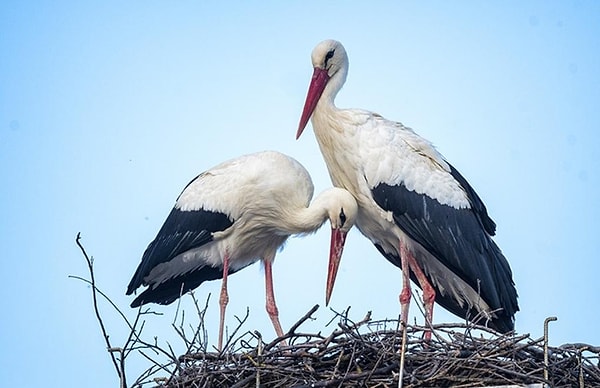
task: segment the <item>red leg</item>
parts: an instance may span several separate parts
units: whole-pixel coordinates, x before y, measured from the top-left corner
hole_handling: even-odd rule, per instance
[[[408,310],[411,297],[410,282],[410,271],[412,270],[423,291],[423,298],[425,313],[426,324],[429,325],[433,322],[433,307],[435,299],[435,291],[428,280],[425,274],[416,261],[416,260],[412,254],[407,248],[404,243],[400,242],[400,248],[401,262],[403,277],[403,287],[400,296],[400,301],[402,308],[401,320],[406,323],[408,318]],[[426,340],[431,340],[431,331],[426,330],[424,336]]]
[[[271,260],[264,260],[265,281],[266,297],[266,310],[271,320],[274,327],[276,333],[278,337],[282,337],[284,335],[278,316],[278,309],[276,305],[274,294],[273,286],[272,271],[272,264]],[[282,343],[285,345],[285,341]]]
[[[427,326],[431,325],[433,321],[433,308],[436,294],[434,289],[431,285],[423,271],[417,263],[413,256],[409,256],[410,267],[417,279],[423,291],[423,299],[425,311],[425,317]],[[424,334],[424,337],[428,342],[431,338],[431,330],[426,330]]]
[[[219,351],[222,351],[223,337],[225,316],[225,312],[229,299],[227,289],[227,280],[229,265],[229,258],[228,253],[225,253],[223,264],[223,271],[222,284],[219,301],[220,309],[219,337],[218,342],[218,347]]]
[[[412,256],[406,247],[404,243],[400,242],[400,250],[402,273],[402,290],[399,297],[400,302],[401,306],[401,321],[405,326],[408,322],[408,314],[411,297],[410,280],[410,260],[409,260]]]
[[[403,383],[405,357],[407,342],[407,335],[408,313],[411,299],[410,276],[410,260],[412,256],[403,242],[399,242],[400,251],[400,255],[402,271],[402,290],[399,297],[401,305],[402,344],[401,345],[400,356],[399,379],[398,387],[402,387]]]

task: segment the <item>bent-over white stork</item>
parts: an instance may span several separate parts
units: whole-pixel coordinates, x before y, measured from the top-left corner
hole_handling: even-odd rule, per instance
[[[497,331],[508,332],[514,329],[514,314],[518,311],[517,296],[509,263],[491,237],[495,234],[495,225],[482,201],[464,177],[427,141],[400,123],[387,120],[378,114],[363,110],[336,108],[334,99],[346,80],[348,69],[348,57],[342,44],[334,40],[327,40],[318,44],[312,52],[313,74],[296,137],[299,138],[311,116],[314,131],[334,186],[345,188],[354,195],[359,205],[356,226],[389,261],[403,270],[403,285],[400,297],[402,308],[401,320],[406,323],[411,295],[409,276],[422,288],[427,321],[431,324],[434,300],[454,314],[473,321],[485,322]]]
[[[272,263],[278,250],[290,235],[315,232],[328,218],[332,229],[329,267],[337,269],[347,233],[354,223],[357,211],[356,201],[350,193],[341,188],[331,188],[323,192],[310,204],[314,188],[310,175],[302,165],[293,158],[274,151],[267,151],[247,155],[227,161],[199,175],[186,186],[156,237],[148,246],[136,271],[127,288],[127,295],[132,294],[140,285],[149,286],[131,303],[132,308],[148,303],[170,304],[183,294],[197,287],[205,281],[223,278],[220,300],[219,350],[222,350],[222,343],[225,309],[228,302],[227,276],[259,260],[264,262],[266,294],[266,309],[278,336],[283,336],[274,296],[272,278]]]

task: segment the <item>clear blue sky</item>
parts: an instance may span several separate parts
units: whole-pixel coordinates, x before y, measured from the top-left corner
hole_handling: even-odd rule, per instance
[[[0,244],[2,248],[0,379],[5,386],[116,386],[117,381],[92,310],[89,287],[66,276],[86,274],[85,264],[74,242],[77,231],[96,263],[98,285],[133,318],[124,290],[148,242],[153,239],[183,186],[196,174],[230,157],[271,148],[294,156],[310,170],[318,192],[331,184],[310,127],[299,141],[293,140],[311,73],[310,50],[324,38],[343,41],[350,58],[349,80],[337,99],[338,106],[368,109],[408,125],[430,140],[475,187],[498,225],[497,241],[511,263],[520,296],[517,331],[540,337],[544,318],[555,314],[560,320],[551,326],[551,343],[582,342],[600,345],[598,298],[600,289],[598,236],[600,165],[598,154],[600,123],[600,3],[591,1],[469,2],[449,4],[445,2],[330,2],[300,1],[253,3],[245,2],[135,1],[126,2],[4,1],[0,6]],[[356,230],[349,238],[331,304],[337,311],[352,305],[351,316],[358,320],[370,309],[375,318],[398,317],[401,272],[386,262]],[[314,236],[291,240],[274,264],[276,294],[284,328],[288,327],[316,303],[323,304],[329,231],[325,228]],[[264,281],[259,264],[231,277],[228,324],[251,308],[247,330],[259,329],[269,339],[274,333],[264,310]],[[150,319],[146,333],[170,340],[183,351],[170,326],[176,307],[157,308],[166,315]],[[201,285],[196,294],[200,300],[214,293],[207,319],[212,342],[216,339],[218,281]],[[123,323],[103,304],[107,326],[115,345],[121,345],[127,333]],[[307,329],[321,330],[332,315],[323,306]],[[437,308],[435,322],[459,320]],[[131,362],[130,380],[143,365]]]

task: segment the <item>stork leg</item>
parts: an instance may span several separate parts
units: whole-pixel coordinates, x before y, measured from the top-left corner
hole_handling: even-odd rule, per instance
[[[219,351],[223,351],[222,345],[223,341],[225,314],[226,307],[228,303],[229,299],[227,289],[227,279],[229,267],[229,256],[227,252],[224,256],[223,265],[223,272],[222,283],[219,301],[220,309],[219,337],[218,342],[218,347]]]
[[[433,308],[436,294],[434,289],[431,285],[423,271],[417,263],[413,256],[410,256],[408,260],[410,264],[410,267],[418,281],[423,291],[423,301],[425,310],[425,314],[426,326],[430,327],[433,321]],[[424,337],[426,341],[431,340],[431,332],[428,328],[424,333]]]
[[[401,320],[406,324],[408,317],[408,311],[411,297],[410,282],[410,270],[414,273],[417,280],[423,291],[423,300],[425,311],[426,326],[430,326],[433,318],[433,307],[435,299],[435,291],[428,280],[425,274],[410,251],[403,242],[400,242],[401,263],[403,278],[403,287],[400,296],[400,301],[402,309]],[[431,338],[431,330],[425,330],[424,337],[428,342]]]
[[[272,269],[272,260],[264,260],[265,281],[266,297],[266,310],[271,320],[274,327],[276,333],[278,337],[285,336],[281,326],[278,315],[278,309],[276,305],[274,294],[273,286]],[[287,345],[286,341],[282,341],[283,345]]]
[[[408,321],[408,315],[410,302],[412,294],[410,287],[410,259],[412,258],[412,254],[408,250],[403,242],[400,242],[400,254],[402,273],[402,289],[399,298],[401,306],[401,321],[403,325],[407,325]]]
[[[401,306],[401,316],[402,336],[402,340],[400,352],[399,375],[398,388],[403,388],[403,381],[405,358],[407,338],[407,334],[408,314],[411,297],[410,280],[410,267],[409,260],[412,256],[403,241],[400,241],[400,254],[402,273],[402,290],[399,297]]]

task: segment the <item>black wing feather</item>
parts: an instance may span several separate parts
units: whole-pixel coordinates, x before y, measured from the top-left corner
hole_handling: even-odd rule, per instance
[[[131,307],[138,307],[147,303],[155,303],[165,305],[172,303],[179,297],[189,291],[194,289],[199,286],[202,282],[222,278],[222,268],[203,266],[200,271],[195,271],[184,276],[174,278],[160,284],[154,288],[150,287],[146,289],[131,303]]]
[[[393,186],[382,183],[372,189],[372,194],[376,203],[385,210],[392,212],[396,224],[412,239],[421,245],[448,268],[474,289],[480,292],[481,296],[492,309],[501,309],[496,326],[503,331],[510,331],[514,325],[512,317],[518,309],[517,296],[508,262],[490,236],[496,226],[488,215],[482,202],[473,190],[456,170],[452,169],[453,175],[465,188],[473,207],[469,209],[458,209],[442,204],[434,199],[407,189],[403,184]],[[437,291],[436,300],[451,312],[465,318],[467,313],[458,303],[443,297]],[[393,264],[398,265],[399,258],[386,256]]]
[[[459,183],[465,191],[466,193],[474,213],[486,231],[490,236],[494,236],[496,231],[496,224],[489,216],[486,208],[483,202],[475,191],[464,177],[453,166],[448,163],[450,169],[450,173]]]
[[[199,286],[205,281],[221,279],[223,274],[223,269],[219,267],[204,266],[199,269],[182,276],[177,277],[160,284],[154,288],[150,287],[146,289],[131,303],[131,307],[135,308],[148,303],[155,303],[163,305],[167,305],[173,303],[176,299]],[[233,274],[246,267],[236,269],[229,268],[228,275]]]
[[[128,286],[127,295],[131,294],[139,287],[144,284],[144,278],[158,265],[169,261],[183,252],[205,245],[213,240],[213,233],[229,228],[233,223],[226,214],[202,209],[190,211],[184,211],[173,208],[154,240],[149,245],[143,255],[142,260]],[[195,274],[196,280],[189,282],[197,285],[188,289],[196,288],[202,281],[215,279],[211,267],[204,267],[208,272],[203,275],[195,271],[190,274]],[[173,285],[169,285],[170,282],[165,283],[162,289],[171,290],[174,286],[179,297],[182,278],[173,278]]]

